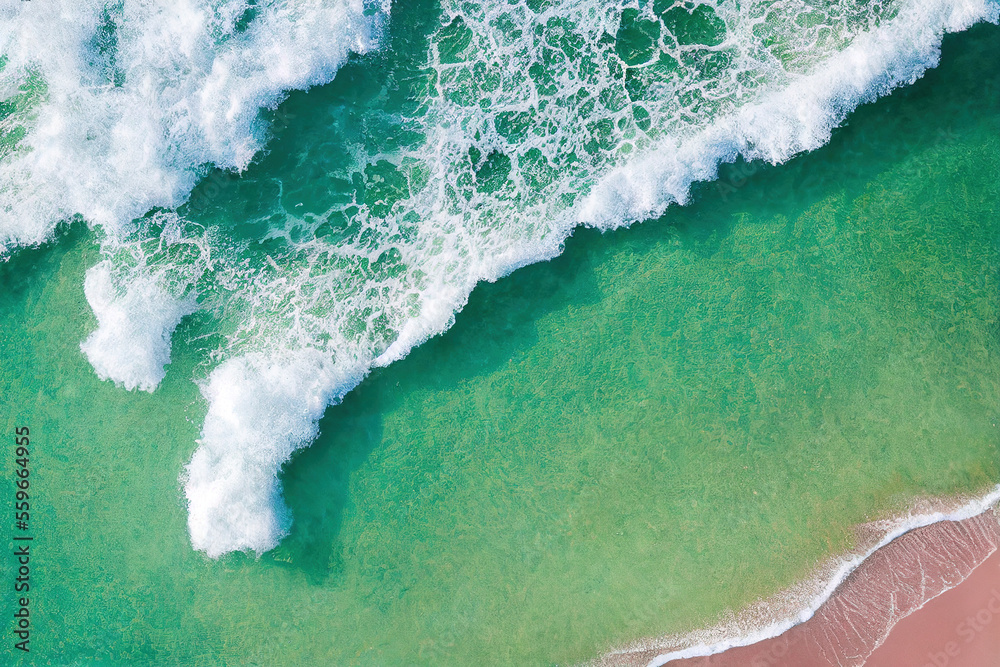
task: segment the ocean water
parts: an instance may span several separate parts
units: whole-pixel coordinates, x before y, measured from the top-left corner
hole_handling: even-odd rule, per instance
[[[874,3],[410,4],[215,3],[175,9],[80,3],[1,8],[5,103],[1,162],[0,387],[8,423],[32,428],[37,641],[26,663],[77,664],[558,664],[581,661],[633,639],[697,629],[807,576],[820,560],[848,549],[856,524],[900,510],[917,496],[983,492],[999,482],[1000,376],[995,372],[1000,158],[1000,34],[993,24],[1000,7],[991,1]],[[42,34],[53,48],[30,48]]]

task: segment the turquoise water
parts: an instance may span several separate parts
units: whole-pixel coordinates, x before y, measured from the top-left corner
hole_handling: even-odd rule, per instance
[[[185,7],[84,2],[19,5],[1,25],[7,147],[0,172],[0,253],[54,239],[62,222],[83,218],[100,238],[102,257],[85,273],[84,293],[97,321],[81,346],[97,376],[128,390],[154,391],[163,380],[177,326],[188,317],[211,349],[193,376],[208,404],[197,448],[184,470],[192,546],[214,558],[241,549],[263,553],[277,546],[293,522],[277,477],[282,463],[316,438],[318,419],[373,369],[401,359],[417,344],[447,329],[477,283],[559,254],[565,238],[580,224],[609,229],[660,215],[669,204],[687,202],[693,182],[716,179],[718,165],[741,157],[778,163],[823,145],[852,109],[913,81],[937,62],[941,36],[1000,15],[994,0],[821,3],[617,3],[389,4],[344,0],[324,6],[280,0],[249,6],[238,0]],[[285,94],[332,80],[327,86]]]
[[[723,98],[684,107],[657,85],[630,89],[628,67],[616,85],[646,104],[617,110],[607,148],[554,82],[551,117],[537,109],[521,131],[554,126],[543,138],[475,139],[486,124],[502,136],[493,104],[478,104],[494,70],[536,43],[527,37],[491,62],[469,56],[505,14],[417,5],[393,9],[385,28],[392,48],[346,61],[332,84],[292,96],[272,113],[270,147],[237,176],[209,170],[190,196],[117,230],[110,218],[92,230],[77,220],[42,247],[14,251],[2,267],[0,381],[8,425],[32,428],[37,641],[26,664],[558,664],[581,661],[631,639],[696,629],[806,576],[820,560],[850,548],[855,524],[902,509],[917,495],[979,492],[998,483],[996,295],[1000,102],[997,28],[986,24],[946,40],[942,65],[911,86],[856,111],[826,146],[778,167],[740,161],[680,198],[690,201],[640,225],[614,231],[576,230],[559,256],[477,287],[449,330],[405,355],[407,346],[444,326],[476,281],[557,252],[574,214],[610,228],[608,201],[618,202],[619,223],[666,204],[638,201],[625,142],[656,157],[657,131],[713,154],[720,137],[699,130],[756,100],[761,88],[791,81],[850,42],[851,31],[888,29],[917,4],[894,4],[858,14],[802,14],[817,30],[813,41],[750,32],[728,44],[788,68],[728,90],[725,67],[699,91]],[[656,42],[663,54],[718,48],[719,17],[644,6],[635,15],[569,4],[516,9],[544,41],[569,34],[550,19],[619,23],[613,37],[559,48],[579,68],[575,49],[614,56],[644,77],[681,76],[650,62],[650,31],[671,29],[677,43]],[[534,148],[556,161],[549,183],[528,185],[523,159]],[[777,8],[762,2],[735,18],[716,7],[728,29],[760,13],[778,31]],[[496,74],[510,105],[531,66]],[[771,148],[778,157],[826,142],[819,134]],[[429,160],[430,137],[441,127],[463,129]],[[376,370],[334,408],[325,405],[353,386],[374,362]],[[666,173],[653,159],[635,163],[650,173]],[[26,96],[51,94],[28,82]]]

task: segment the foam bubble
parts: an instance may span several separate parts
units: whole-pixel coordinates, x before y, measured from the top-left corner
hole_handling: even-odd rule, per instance
[[[257,116],[261,108],[276,106],[286,91],[328,82],[351,52],[365,52],[375,47],[389,4],[352,0],[327,2],[274,0],[250,4],[243,0],[198,0],[106,3],[102,0],[54,0],[45,2],[6,3],[0,9],[0,51],[6,60],[0,73],[0,87],[15,110],[4,118],[6,150],[0,152],[0,256],[18,246],[39,244],[51,238],[58,223],[78,214],[113,236],[132,230],[131,222],[154,207],[176,207],[182,203],[210,164],[241,171],[262,146],[266,133]]]
[[[180,298],[172,296],[154,277],[146,275],[135,276],[126,286],[116,283],[109,262],[105,261],[88,270],[84,286],[86,297],[98,320],[98,328],[80,346],[101,379],[111,380],[117,385],[129,390],[153,391],[165,375],[165,368],[170,362],[171,336],[183,317],[197,311],[197,294],[192,292]]]

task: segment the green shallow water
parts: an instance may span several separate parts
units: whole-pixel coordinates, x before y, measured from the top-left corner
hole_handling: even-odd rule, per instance
[[[739,165],[698,190],[694,203],[654,221],[609,234],[579,230],[560,257],[479,287],[451,330],[389,368],[378,370],[322,420],[320,438],[286,467],[282,481],[296,524],[279,548],[257,559],[237,554],[212,562],[189,547],[179,473],[192,454],[206,408],[190,378],[207,353],[197,320],[180,326],[166,379],[154,395],[126,393],[96,379],[78,344],[95,326],[81,289],[83,273],[100,257],[96,239],[78,228],[44,249],[23,251],[0,268],[0,387],[7,432],[27,424],[33,433],[33,644],[27,659],[4,646],[4,660],[27,664],[366,664],[567,664],[635,638],[694,629],[800,580],[820,559],[850,548],[853,525],[901,508],[915,496],[981,491],[999,482],[998,270],[1000,265],[1000,31],[989,25],[946,40],[944,62],[916,85],[857,111],[828,147],[778,168]],[[10,619],[12,600],[5,595],[0,612]],[[13,451],[3,464],[12,479]]]

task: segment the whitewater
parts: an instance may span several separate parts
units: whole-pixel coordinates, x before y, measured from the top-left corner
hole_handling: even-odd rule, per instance
[[[80,346],[99,376],[128,390],[154,391],[167,372],[172,334],[185,317],[209,317],[219,334],[212,367],[195,377],[208,406],[197,449],[182,474],[192,545],[212,558],[234,551],[266,552],[286,535],[292,520],[281,494],[279,471],[291,454],[316,438],[319,418],[376,367],[388,364],[449,327],[478,282],[496,280],[521,266],[554,257],[577,225],[611,229],[657,216],[671,204],[687,202],[692,184],[715,178],[720,164],[741,158],[778,163],[823,145],[852,110],[918,78],[937,63],[943,35],[1000,18],[997,0],[845,2],[604,2],[443,3],[440,21],[423,44],[393,34],[390,4],[373,2],[5,2],[0,5],[0,98],[0,254],[52,241],[67,223],[83,219],[101,238],[103,260],[87,272],[84,289],[99,326]],[[405,59],[394,86],[358,102],[361,121],[346,112],[328,120],[337,160],[317,178],[332,195],[309,197],[302,184],[253,173],[274,129],[267,120],[290,92],[329,83],[342,68],[365,58]],[[201,196],[205,209],[193,206],[192,192],[218,173],[231,173],[262,190],[260,211],[227,211],[223,196]]]

